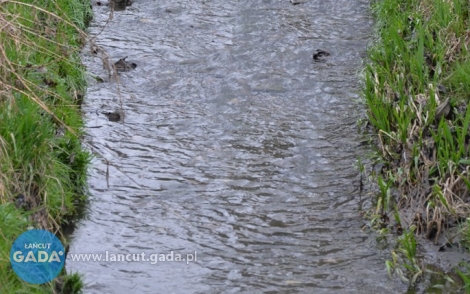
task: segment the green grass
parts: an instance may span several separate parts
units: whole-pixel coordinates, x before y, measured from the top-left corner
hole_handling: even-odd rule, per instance
[[[91,17],[88,0],[63,0],[45,1],[23,0],[19,1],[1,1],[0,6],[0,220],[0,293],[79,293],[81,288],[80,276],[63,274],[52,282],[42,285],[31,285],[21,281],[11,269],[9,255],[11,245],[18,236],[29,228],[35,227],[51,230],[66,244],[62,230],[74,217],[84,202],[86,191],[86,171],[91,155],[83,150],[80,141],[83,124],[79,106],[86,86],[83,67],[80,63],[79,52],[85,37],[82,31]],[[24,196],[25,202],[16,201]]]
[[[377,138],[378,152],[385,167],[377,177],[379,190],[374,213],[387,221],[387,215],[397,213],[402,215],[398,219],[412,220],[407,226],[417,228],[416,234],[422,234],[436,243],[445,232],[445,228],[455,226],[470,216],[469,178],[470,162],[470,109],[467,105],[470,101],[470,3],[466,0],[384,0],[371,2],[371,7],[376,19],[376,41],[368,51],[369,61],[365,69],[363,95],[367,104],[367,116]],[[415,242],[413,234],[404,241],[399,239],[397,254],[410,261],[416,253],[409,245]],[[419,272],[412,261],[406,267],[412,276]],[[469,239],[470,231],[467,226],[461,233],[461,240]],[[416,219],[411,214],[419,213],[422,217]],[[389,188],[393,188],[398,192],[390,194]],[[395,267],[394,262],[386,264],[390,268]]]

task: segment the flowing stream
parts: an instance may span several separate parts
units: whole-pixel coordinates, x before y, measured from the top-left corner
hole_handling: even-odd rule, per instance
[[[83,58],[91,76],[100,76],[105,82],[91,80],[83,107],[86,118],[86,140],[100,155],[93,162],[89,180],[91,199],[86,216],[78,225],[74,233],[66,268],[84,275],[86,293],[397,293],[404,286],[388,278],[384,262],[389,255],[378,248],[374,236],[361,230],[364,222],[360,215],[361,198],[358,189],[358,171],[355,166],[356,159],[369,151],[362,144],[355,124],[365,107],[358,103],[360,76],[366,48],[371,39],[372,21],[366,0],[307,0],[295,6],[288,0],[137,0],[124,10],[114,11],[112,19],[108,21],[110,7],[94,3],[95,18],[89,29],[90,35],[96,35],[96,45],[104,49],[113,62],[127,56],[127,61],[137,64],[137,69],[119,74],[119,83],[108,75],[99,56],[86,48]],[[70,255],[79,253],[138,255],[164,254],[165,261],[72,261]],[[331,55],[317,63],[311,58],[316,49],[328,50]],[[120,113],[120,122],[109,121],[104,113],[116,110]],[[190,262],[170,261],[173,250],[173,256],[196,259]]]

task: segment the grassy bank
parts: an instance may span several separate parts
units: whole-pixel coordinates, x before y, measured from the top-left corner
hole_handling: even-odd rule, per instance
[[[84,38],[80,30],[84,28],[91,15],[90,4],[88,0],[61,0],[39,1],[32,0],[10,1],[0,2],[0,273],[0,293],[77,293],[81,286],[79,277],[62,274],[52,282],[42,285],[31,285],[20,280],[12,270],[9,259],[11,245],[17,237],[31,227],[46,229],[55,233],[66,244],[61,231],[75,215],[85,198],[86,169],[90,155],[83,150],[79,140],[83,124],[79,107],[85,90],[84,68],[80,65],[79,54]]]
[[[416,259],[416,239],[424,237],[441,246],[442,251],[454,245],[470,248],[470,229],[469,225],[470,199],[469,195],[470,145],[470,58],[469,49],[470,43],[469,0],[383,0],[371,2],[375,14],[377,40],[368,53],[369,61],[365,73],[364,96],[368,106],[368,120],[376,135],[381,168],[375,175],[380,191],[371,215],[374,224],[386,231],[398,235],[398,248],[392,252],[393,260],[387,263],[390,271],[396,271],[411,282],[417,280],[422,272],[422,267]]]

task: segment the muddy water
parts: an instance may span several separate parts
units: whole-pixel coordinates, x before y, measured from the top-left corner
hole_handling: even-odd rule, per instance
[[[313,0],[294,6],[287,0],[195,0],[165,1],[138,0],[124,11],[117,11],[106,26],[109,7],[94,6],[95,19],[90,28],[90,34],[97,34],[96,43],[107,51],[113,62],[124,57],[138,65],[135,70],[120,74],[120,86],[108,77],[99,58],[88,51],[84,51],[84,59],[90,73],[103,78],[105,83],[91,82],[83,109],[87,120],[87,140],[102,156],[94,161],[90,177],[91,199],[88,214],[75,231],[70,253],[121,254],[182,254],[197,253],[196,261],[187,264],[183,262],[74,262],[68,259],[68,270],[78,271],[85,276],[87,293],[237,293],[397,293],[399,287],[388,279],[384,265],[386,255],[377,248],[374,237],[362,232],[355,160],[364,151],[354,125],[363,109],[354,101],[358,96],[358,75],[371,31],[372,21],[368,14],[368,1],[350,0]],[[313,62],[312,54],[318,47],[330,51],[331,55],[323,62]],[[124,115],[120,122],[111,122],[101,113],[121,109]]]

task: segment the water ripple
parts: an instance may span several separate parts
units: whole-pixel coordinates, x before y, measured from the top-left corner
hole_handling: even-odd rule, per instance
[[[362,221],[358,213],[357,174],[354,163],[358,155],[368,150],[361,149],[355,123],[362,110],[354,101],[358,96],[358,76],[371,29],[371,20],[367,13],[368,1],[350,0],[313,0],[295,6],[286,0],[195,1],[183,0],[179,2],[140,0],[124,11],[117,12],[105,28],[108,7],[95,7],[95,19],[90,28],[90,34],[99,34],[95,41],[115,60],[124,57],[138,65],[135,70],[121,74],[120,96],[114,79],[109,79],[98,58],[85,50],[84,59],[90,72],[110,81],[103,83],[91,82],[83,109],[87,118],[87,139],[108,162],[109,166],[99,156],[95,159],[89,181],[92,196],[88,214],[75,232],[71,253],[168,253],[172,250],[183,254],[197,251],[198,259],[195,263],[95,262],[68,262],[67,268],[84,274],[87,285],[84,293],[121,293],[131,291],[141,293],[373,293],[397,293],[397,285],[387,279],[382,254],[375,246],[374,239],[361,231]],[[126,117],[122,123],[109,122],[101,112],[121,108]],[[318,47],[330,51],[331,55],[325,62],[313,63],[312,54]]]

